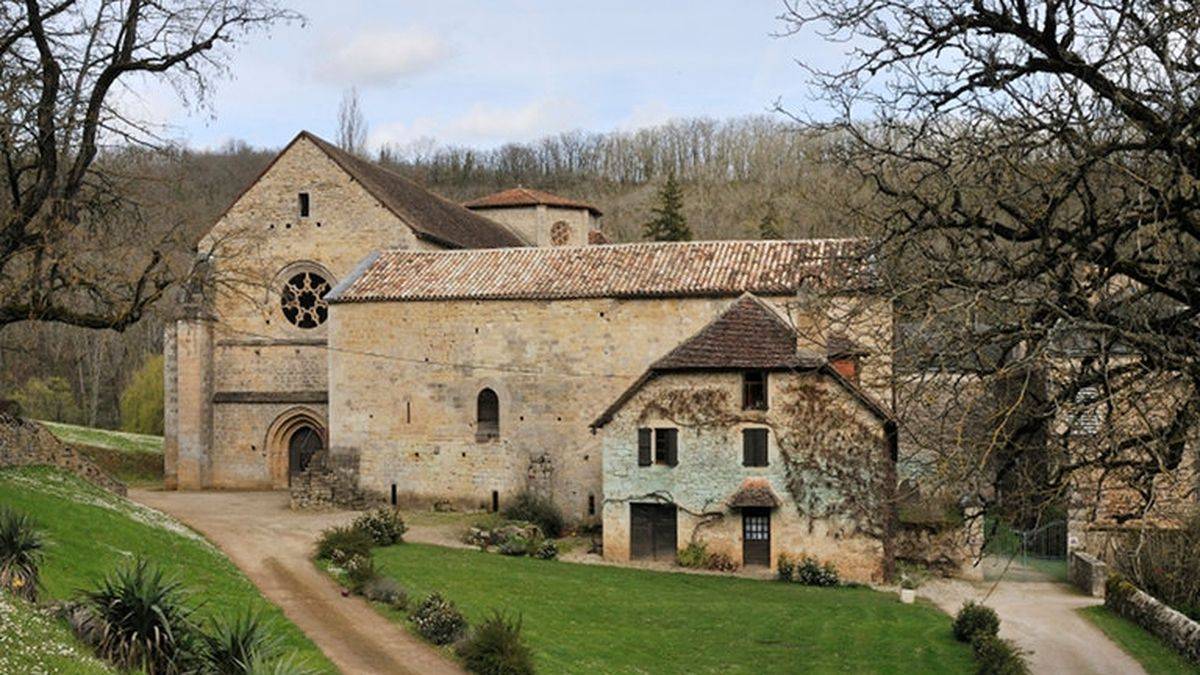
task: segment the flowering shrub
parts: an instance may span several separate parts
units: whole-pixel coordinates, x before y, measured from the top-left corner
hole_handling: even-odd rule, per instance
[[[433,644],[442,645],[453,643],[463,636],[467,628],[467,621],[454,604],[435,592],[425,598],[410,617],[418,633]]]
[[[738,566],[728,554],[708,551],[706,543],[693,541],[677,553],[677,564],[682,567],[713,570],[718,571],[735,571]]]
[[[816,558],[806,555],[797,560],[785,553],[780,555],[777,564],[777,578],[782,581],[788,581],[810,586],[827,587],[832,587],[840,584],[840,579],[836,568],[830,561],[822,565]]]
[[[369,556],[374,542],[370,535],[358,528],[350,526],[348,527],[332,527],[322,532],[318,540],[316,554],[318,559],[327,560],[335,564],[344,566],[350,559],[356,556]]]
[[[380,508],[360,515],[353,523],[352,527],[360,530],[368,535],[376,546],[388,546],[402,542],[403,535],[407,531],[407,527],[399,513],[391,508]]]

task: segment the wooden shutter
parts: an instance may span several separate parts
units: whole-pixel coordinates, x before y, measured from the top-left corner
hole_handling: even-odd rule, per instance
[[[663,429],[663,440],[667,443],[666,454],[666,462],[668,466],[676,466],[678,462],[677,443],[677,429]]]
[[[638,466],[649,466],[653,463],[651,442],[652,440],[652,430],[648,428],[640,428],[638,431]]]
[[[768,466],[767,449],[768,429],[743,429],[743,465],[750,467]]]

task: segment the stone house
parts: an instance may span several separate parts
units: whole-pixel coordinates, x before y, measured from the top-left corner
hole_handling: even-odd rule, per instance
[[[458,205],[307,133],[300,133],[229,207],[197,246],[203,273],[190,291],[185,314],[165,331],[165,475],[168,489],[291,489],[300,501],[368,501],[495,509],[520,490],[533,489],[554,498],[569,517],[610,520],[614,533],[635,523],[623,505],[642,487],[616,474],[621,446],[639,435],[626,428],[657,397],[688,388],[738,399],[747,370],[763,373],[768,410],[743,410],[732,404],[726,429],[678,429],[679,477],[691,474],[694,490],[680,492],[678,531],[691,537],[689,514],[713,499],[730,509],[774,508],[759,525],[770,529],[773,544],[750,561],[771,561],[782,551],[809,552],[845,561],[848,576],[875,579],[887,565],[886,509],[889,420],[884,402],[891,402],[890,303],[873,293],[873,269],[861,239],[605,244],[597,208],[524,187]],[[746,343],[789,352],[783,361],[698,371],[665,368],[660,361],[696,335],[719,328],[748,310],[753,317]],[[714,543],[742,559],[740,519],[729,517],[710,526]],[[738,441],[750,427],[759,453],[766,452],[767,467],[741,467]],[[856,481],[825,476],[842,459],[853,460]],[[633,553],[624,538],[610,549],[614,558]],[[610,418],[596,425],[596,415],[620,399]],[[733,465],[723,465],[731,438]],[[611,457],[613,494],[606,484]]]
[[[675,558],[676,550],[691,542],[700,542],[740,564],[774,566],[781,553],[804,554],[834,562],[844,577],[865,581],[883,579],[891,570],[890,536],[897,445],[895,424],[888,410],[857,385],[857,363],[848,354],[834,359],[801,348],[797,330],[771,306],[751,295],[743,295],[705,327],[657,360],[591,425],[602,436],[604,493],[603,526],[605,556],[614,560]]]

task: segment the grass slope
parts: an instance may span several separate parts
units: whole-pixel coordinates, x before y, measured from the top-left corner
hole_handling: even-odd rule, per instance
[[[145,486],[161,484],[163,472],[163,437],[100,429],[52,422],[40,422],[61,441],[74,447],[91,458],[100,468],[128,485]]]
[[[111,673],[116,672],[90,654],[86,647],[82,646],[63,623],[49,616],[47,612],[4,592],[0,592],[0,673],[69,673],[84,675]]]
[[[202,619],[235,613],[247,607],[259,608],[276,626],[288,650],[296,652],[309,663],[328,672],[337,672],[321,652],[262,595],[221,552],[199,535],[164,514],[126,500],[62,472],[42,467],[0,470],[0,502],[31,513],[51,539],[42,570],[45,597],[53,600],[74,597],[80,589],[88,588],[122,562],[141,556],[159,565],[184,583],[200,606],[198,616]]]
[[[49,429],[59,440],[69,444],[77,444],[126,452],[154,453],[162,455],[163,447],[163,437],[110,430],[45,421],[38,422]]]
[[[539,672],[618,673],[711,673],[815,672],[966,673],[975,670],[968,647],[952,640],[950,618],[930,606],[902,606],[895,597],[866,589],[820,589],[730,577],[674,573],[508,557],[476,551],[407,544],[375,550],[381,570],[405,586],[414,602],[436,589],[458,604],[471,622],[478,622],[494,609],[522,614],[526,638],[534,651]]]
[[[1149,675],[1171,674],[1200,675],[1200,665],[1193,664],[1177,652],[1168,644],[1135,623],[1113,612],[1102,605],[1082,608],[1078,611],[1143,666]]]

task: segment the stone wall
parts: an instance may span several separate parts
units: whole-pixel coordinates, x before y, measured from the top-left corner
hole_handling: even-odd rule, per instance
[[[464,508],[487,508],[495,491],[502,502],[527,486],[533,460],[546,454],[553,475],[540,477],[569,517],[585,517],[590,495],[598,504],[602,495],[600,443],[589,426],[652,363],[712,320],[737,298],[703,298],[526,300],[346,303],[332,305],[329,333],[330,448],[333,453],[356,453],[361,457],[362,487],[386,493],[396,483],[403,502],[427,503],[448,500]],[[476,441],[476,397],[484,387],[494,390],[500,401],[500,438]],[[890,400],[890,366],[882,356],[870,356],[863,366],[863,381],[881,400]],[[810,335],[823,316],[798,315],[794,319]],[[878,353],[885,351],[874,339],[882,330],[853,337]],[[891,317],[884,305],[879,312],[863,313],[874,322],[889,322]],[[790,298],[774,298],[782,308]]]
[[[1109,583],[1105,599],[1105,605],[1117,613],[1133,621],[1170,644],[1182,654],[1194,662],[1200,664],[1200,624],[1137,588],[1127,581],[1114,578]]]
[[[126,486],[100,469],[90,458],[68,445],[62,443],[40,424],[0,412],[0,467],[36,466],[40,465],[56,467],[74,474],[90,482],[123,496],[126,495]]]
[[[891,503],[888,483],[894,475],[883,421],[872,414],[847,391],[822,374],[782,372],[769,373],[769,411],[741,410],[741,373],[668,373],[644,385],[599,432],[604,448],[604,555],[619,562],[630,558],[630,503],[666,502],[677,506],[677,542],[680,549],[693,540],[706,542],[710,551],[725,553],[737,563],[743,561],[741,511],[727,504],[747,480],[768,487],[781,504],[771,511],[771,566],[782,553],[811,556],[834,563],[844,578],[859,581],[881,581],[890,571],[888,537]],[[678,465],[638,466],[638,428],[677,428]],[[743,467],[743,429],[764,427],[768,432],[768,466]]]
[[[337,507],[364,510],[385,504],[388,500],[384,495],[360,489],[358,485],[358,466],[357,457],[344,455],[331,457],[326,452],[314,456],[305,470],[293,478],[289,487],[291,508],[295,510]]]
[[[1094,597],[1104,597],[1109,574],[1108,565],[1095,557],[1079,550],[1071,550],[1068,559],[1068,581],[1084,592]]]
[[[552,229],[555,223],[562,222],[566,223],[569,229],[569,236],[566,242],[558,245],[579,246],[588,245],[588,232],[599,227],[597,221],[587,209],[552,207],[544,205],[523,207],[493,208],[476,207],[471,210],[490,219],[501,223],[516,231],[531,245],[543,247],[554,245],[552,241]]]

